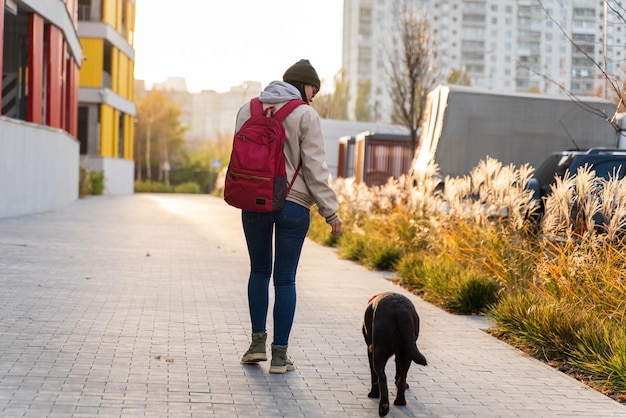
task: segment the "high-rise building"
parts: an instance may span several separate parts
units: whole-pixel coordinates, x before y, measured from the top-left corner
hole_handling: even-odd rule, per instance
[[[399,63],[391,62],[392,50],[400,48],[398,10],[405,4],[429,23],[431,36],[441,68],[441,83],[453,71],[463,71],[469,78],[472,86],[500,91],[533,92],[556,94],[563,93],[560,85],[575,95],[587,95],[600,90],[605,85],[602,69],[615,73],[621,70],[626,38],[625,27],[614,10],[623,10],[625,1],[619,0],[471,0],[344,0],[343,65],[350,84],[352,99],[356,95],[358,82],[371,78],[372,85],[370,101],[376,120],[389,121],[392,109],[388,71]]]
[[[78,144],[76,140],[77,125],[78,75],[83,58],[82,49],[77,32],[77,2],[73,0],[57,1],[45,0],[35,1],[5,0],[0,2],[0,66],[2,85],[0,92],[0,217],[11,216],[53,210],[69,204],[78,198],[79,178]]]
[[[91,171],[100,171],[104,173],[105,192],[111,194],[132,194],[134,182],[134,162],[133,158],[135,106],[134,73],[135,52],[133,47],[134,41],[135,13],[135,0],[78,0],[78,31],[85,58],[80,73],[80,81],[78,119],[78,135],[82,165]]]

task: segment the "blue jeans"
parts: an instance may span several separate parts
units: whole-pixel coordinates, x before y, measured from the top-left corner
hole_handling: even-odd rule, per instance
[[[269,285],[273,269],[274,295],[273,320],[274,326],[273,345],[287,345],[294,317],[296,305],[296,292],[295,277],[303,244],[310,225],[310,209],[287,200],[280,211],[269,213],[242,211],[242,222],[247,244],[251,268],[248,284],[248,300],[253,333],[266,331],[269,300]],[[273,259],[273,237],[275,241],[275,259]]]

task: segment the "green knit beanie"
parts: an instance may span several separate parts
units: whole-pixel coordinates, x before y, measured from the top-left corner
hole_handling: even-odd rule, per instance
[[[318,91],[320,88],[320,80],[316,71],[309,61],[310,60],[302,59],[297,62],[287,69],[283,76],[283,81],[288,82],[298,82],[316,87]]]

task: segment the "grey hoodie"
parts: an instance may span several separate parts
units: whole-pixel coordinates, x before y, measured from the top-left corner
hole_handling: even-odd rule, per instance
[[[301,168],[289,194],[287,200],[309,208],[316,203],[320,215],[325,218],[327,223],[331,223],[338,218],[337,214],[338,206],[336,195],[329,183],[330,174],[326,161],[323,137],[319,115],[311,106],[301,105],[291,112],[284,120],[286,135],[285,154],[287,178],[290,182],[298,166],[301,162]],[[262,91],[259,97],[265,108],[273,105],[278,111],[287,101],[302,98],[297,88],[290,84],[282,81],[273,81]],[[239,131],[244,122],[250,117],[250,104],[246,103],[239,110],[237,115],[235,132]]]

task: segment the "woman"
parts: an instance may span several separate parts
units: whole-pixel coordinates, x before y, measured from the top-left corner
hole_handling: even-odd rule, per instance
[[[242,222],[250,259],[251,269],[248,284],[248,299],[252,329],[252,341],[248,350],[242,357],[241,364],[251,364],[267,360],[266,349],[266,324],[269,306],[269,285],[273,272],[274,292],[273,321],[274,327],[270,373],[282,373],[296,369],[287,354],[288,343],[296,307],[295,276],[302,248],[310,223],[310,209],[314,204],[331,228],[331,234],[336,237],[341,233],[342,222],[337,214],[338,206],[336,195],[329,184],[330,174],[326,163],[323,137],[319,115],[311,106],[300,105],[283,120],[286,133],[286,141],[284,150],[287,178],[292,179],[298,167],[300,168],[282,209],[276,212],[264,213],[242,210]],[[288,68],[283,76],[283,81],[273,81],[261,92],[259,99],[265,108],[272,106],[277,110],[292,99],[300,99],[310,104],[320,88],[320,80],[316,71],[308,60],[303,59]],[[250,116],[250,104],[246,103],[238,112],[236,123],[237,132]]]

